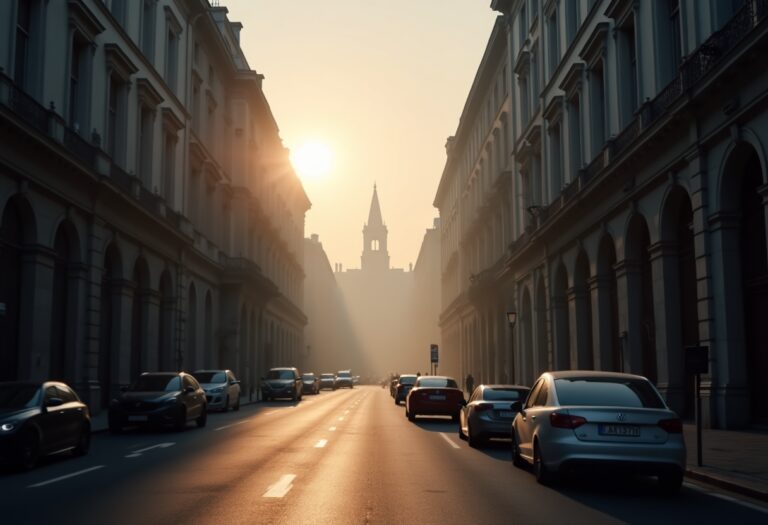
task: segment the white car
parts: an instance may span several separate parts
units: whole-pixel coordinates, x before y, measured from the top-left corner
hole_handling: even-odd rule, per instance
[[[241,390],[240,382],[231,370],[197,370],[192,374],[201,385],[205,392],[208,405],[208,410],[220,410],[227,411],[230,407],[234,410],[239,410]]]
[[[686,449],[683,437],[681,420],[676,413],[669,409],[652,383],[642,376],[620,373],[592,371],[559,371],[543,373],[533,387],[524,404],[517,402],[513,404],[515,410],[519,410],[512,423],[513,462],[517,466],[532,465],[535,476],[540,483],[547,483],[555,480],[559,473],[576,470],[605,471],[608,475],[618,472],[628,472],[657,476],[661,488],[666,492],[673,493],[678,491],[682,483],[686,462]]]

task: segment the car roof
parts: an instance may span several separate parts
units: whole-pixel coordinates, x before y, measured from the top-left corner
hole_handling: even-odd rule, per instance
[[[453,377],[449,376],[428,375],[427,375],[422,375],[418,377],[420,378],[419,379],[423,378],[434,379],[438,379],[451,380],[455,382],[455,380]]]
[[[567,379],[585,377],[625,379],[631,379],[648,380],[643,376],[632,374],[617,372],[586,370],[563,370],[561,371],[556,371],[546,372],[545,375],[549,375],[554,379]]]
[[[274,367],[269,369],[271,370],[269,371],[276,370],[296,370],[296,368],[294,367]]]
[[[173,376],[186,375],[186,373],[184,372],[144,372],[140,375],[143,376],[166,376],[170,377]]]
[[[227,369],[199,369],[192,372],[193,374],[198,373],[217,372],[228,372],[231,370]]]
[[[513,384],[480,384],[477,388],[502,390],[503,389],[523,389],[530,390],[529,386]]]

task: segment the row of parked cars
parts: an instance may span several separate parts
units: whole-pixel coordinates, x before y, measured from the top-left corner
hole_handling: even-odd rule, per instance
[[[458,424],[458,435],[473,447],[482,447],[495,438],[505,438],[511,442],[513,465],[530,468],[540,483],[551,483],[561,475],[579,471],[603,472],[608,476],[616,474],[638,474],[656,476],[661,490],[670,493],[678,492],[682,484],[686,460],[686,450],[681,419],[666,404],[654,385],[644,377],[630,374],[598,371],[559,371],[543,373],[531,388],[519,385],[478,385],[467,399],[452,377],[403,375],[392,381],[391,391],[396,403],[405,402],[405,415],[411,421],[422,415],[446,415]]]

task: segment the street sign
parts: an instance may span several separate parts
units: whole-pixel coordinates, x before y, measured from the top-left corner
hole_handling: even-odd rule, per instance
[[[439,360],[438,355],[438,345],[436,344],[431,344],[430,347],[431,363],[438,363]]]
[[[707,374],[709,370],[708,350],[708,346],[690,346],[685,348],[685,370],[687,374]]]

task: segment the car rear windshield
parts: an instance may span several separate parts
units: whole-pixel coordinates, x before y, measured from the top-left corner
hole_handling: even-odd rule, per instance
[[[593,406],[611,406],[665,409],[664,403],[648,381],[639,379],[605,378],[600,377],[594,378],[585,378],[555,379],[555,387],[560,405]]]
[[[322,374],[321,379],[334,379],[334,375],[332,374]]]
[[[313,380],[315,377],[313,373],[307,373],[302,375],[302,378],[306,380]]]
[[[458,388],[455,380],[448,378],[429,378],[421,377],[419,383],[419,387],[431,387],[454,388]]]
[[[351,378],[351,373],[349,372],[340,372],[337,374],[339,378]]]
[[[521,400],[525,398],[529,390],[493,388],[486,388],[483,393],[484,400],[495,401],[510,401]]]
[[[179,376],[157,375],[143,375],[128,389],[131,391],[139,391],[143,392],[158,391],[181,391],[181,379]]]
[[[412,385],[416,382],[417,376],[401,376],[399,380],[399,383],[405,385]]]
[[[267,375],[267,379],[293,379],[295,378],[294,374],[292,370],[270,370]]]
[[[194,376],[198,381],[200,383],[223,383],[227,381],[225,372],[199,372],[194,374]]]
[[[17,409],[34,407],[39,405],[40,401],[40,387],[35,385],[25,385],[0,385],[0,408],[7,409]]]

